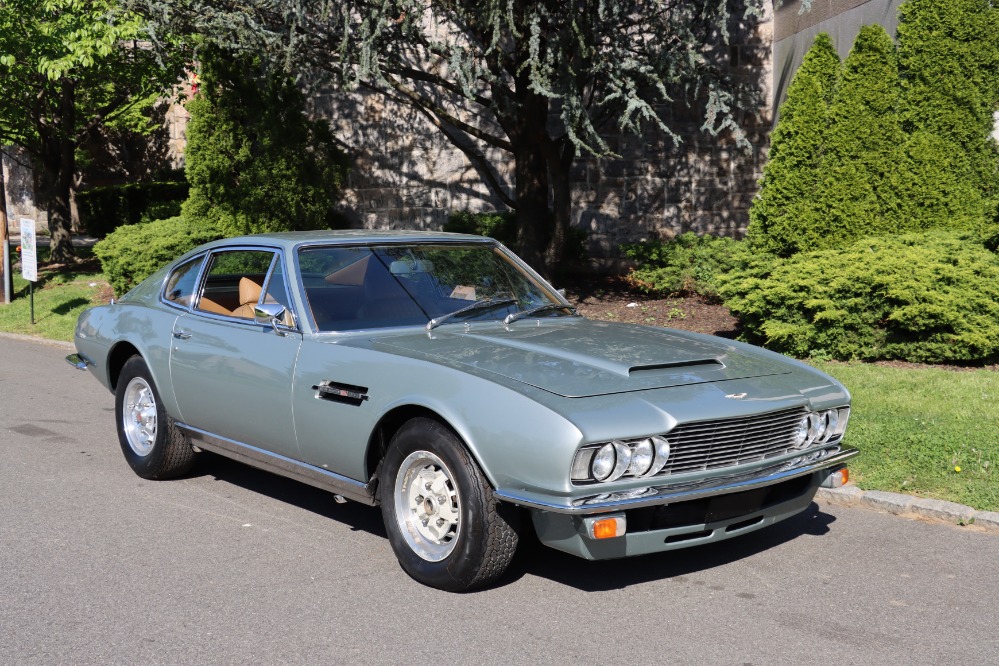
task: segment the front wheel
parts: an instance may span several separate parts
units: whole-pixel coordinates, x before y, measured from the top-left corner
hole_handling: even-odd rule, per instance
[[[503,574],[512,559],[518,542],[516,509],[498,503],[488,483],[456,435],[441,423],[428,418],[416,418],[406,423],[393,437],[379,477],[379,492],[384,523],[391,545],[404,570],[418,582],[446,591],[464,591],[487,585]]]
[[[189,470],[194,460],[194,452],[189,442],[167,416],[150,373],[143,359],[137,355],[130,358],[123,367],[116,386],[116,416],[118,436],[121,448],[128,464],[137,475],[146,479],[163,479],[177,476]]]

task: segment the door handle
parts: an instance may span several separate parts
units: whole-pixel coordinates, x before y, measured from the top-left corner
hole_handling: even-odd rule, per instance
[[[191,338],[191,333],[183,331],[179,331],[175,330],[172,334],[174,338],[182,340],[186,340]]]

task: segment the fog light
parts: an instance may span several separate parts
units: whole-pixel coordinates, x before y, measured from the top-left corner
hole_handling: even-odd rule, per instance
[[[587,526],[587,532],[590,538],[599,540],[623,536],[626,532],[626,517],[622,514],[598,518],[588,518],[584,519]]]

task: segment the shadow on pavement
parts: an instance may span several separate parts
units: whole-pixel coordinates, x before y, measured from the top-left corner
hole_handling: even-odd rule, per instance
[[[504,587],[526,576],[536,576],[585,591],[606,591],[654,581],[680,577],[726,565],[771,549],[803,536],[823,536],[836,517],[823,512],[814,501],[804,512],[787,520],[756,532],[720,542],[667,552],[618,560],[589,561],[543,546],[534,535],[529,516],[523,515],[526,530],[511,567],[493,587]],[[331,493],[206,452],[201,454],[191,476],[209,476],[346,525],[352,529],[385,538],[380,509],[353,502],[336,504]],[[386,538],[385,549],[391,549]]]

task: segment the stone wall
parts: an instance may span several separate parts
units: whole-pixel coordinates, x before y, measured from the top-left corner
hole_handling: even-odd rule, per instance
[[[30,165],[30,161],[23,151],[14,147],[4,147],[0,153],[0,160],[2,164],[6,196],[6,206],[9,228],[13,230],[19,229],[19,221],[22,217],[36,220],[40,229],[47,226],[47,213],[35,205],[35,193],[34,175]]]
[[[620,158],[579,158],[572,170],[573,225],[586,232],[595,266],[612,270],[620,267],[620,244],[670,236],[687,231],[741,236],[748,222],[748,208],[762,173],[770,126],[772,19],[746,21],[740,16],[731,24],[732,45],[705,50],[713,62],[732,71],[740,85],[739,120],[749,145],[737,146],[730,133],[715,138],[700,130],[705,118],[703,108],[689,108],[682,104],[662,110],[668,126],[680,136],[679,144],[656,130],[643,136],[607,135],[607,141]],[[505,209],[497,196],[491,194],[480,174],[464,156],[413,109],[392,103],[376,93],[330,94],[316,100],[317,114],[330,118],[336,133],[355,158],[345,193],[345,212],[357,225],[369,228],[400,228],[439,229],[452,210],[488,211]],[[513,186],[512,164],[503,164],[504,154],[486,153],[499,168],[507,194]]]

